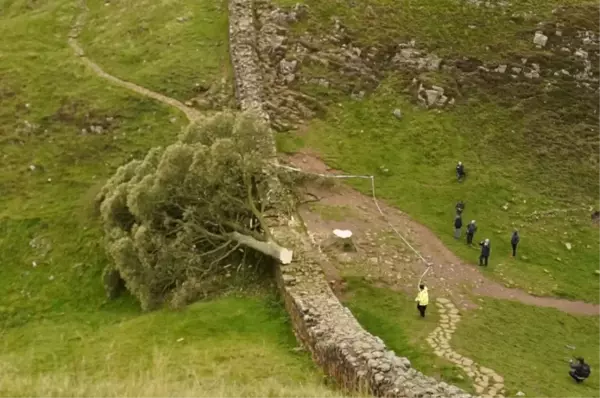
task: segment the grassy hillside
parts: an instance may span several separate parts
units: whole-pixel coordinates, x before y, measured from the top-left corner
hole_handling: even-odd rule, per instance
[[[580,385],[575,384],[568,374],[569,369],[568,360],[575,356],[583,356],[593,369],[597,369],[600,364],[598,356],[600,335],[597,317],[571,316],[553,309],[531,307],[508,301],[485,299],[480,302],[483,310],[467,313],[457,331],[452,343],[454,348],[479,362],[496,369],[503,374],[509,394],[515,394],[519,391],[525,392],[527,396],[554,396],[558,397],[577,396],[595,397],[599,394],[600,378],[595,371],[586,382]],[[572,351],[567,346],[575,347]]]
[[[126,76],[130,81],[181,101],[187,101],[209,89],[216,91],[222,90],[232,95],[231,84],[232,78],[229,60],[227,4],[226,0],[192,2],[184,0],[144,1],[88,1],[89,11],[86,28],[82,33],[81,41],[89,57],[97,61],[107,72],[119,76]]]
[[[478,6],[456,0],[437,0],[425,3],[379,0],[322,2],[307,0],[310,10],[308,19],[294,27],[290,37],[299,37],[309,31],[315,38],[334,34],[334,19],[344,28],[344,39],[366,52],[365,46],[374,46],[390,57],[397,51],[395,44],[415,39],[419,49],[443,56],[448,64],[473,63],[475,72],[460,72],[455,70],[417,71],[380,65],[381,83],[372,91],[348,69],[333,70],[310,64],[302,65],[293,88],[313,96],[329,107],[326,116],[310,123],[300,132],[279,135],[281,151],[293,151],[306,147],[321,154],[330,166],[347,172],[376,175],[378,194],[435,231],[448,246],[469,262],[476,262],[480,252],[452,238],[454,206],[459,199],[467,202],[463,221],[478,220],[479,230],[475,239],[491,238],[492,245],[491,266],[484,271],[510,285],[542,295],[551,295],[597,302],[599,297],[598,267],[600,238],[597,226],[591,223],[590,214],[599,207],[597,92],[573,78],[557,77],[552,71],[580,70],[578,58],[550,47],[537,49],[532,42],[535,29],[544,29],[555,42],[559,39],[573,51],[582,47],[581,32],[598,32],[597,4],[583,2],[527,1],[492,7]],[[425,109],[412,98],[413,78],[425,84],[439,84],[456,100],[455,105],[441,109]],[[506,74],[477,72],[477,65],[504,64],[510,68],[522,65],[522,59],[541,65],[542,79],[530,79]],[[517,260],[510,259],[510,236],[515,227],[521,231],[521,243]],[[454,168],[459,159],[465,163],[468,176],[463,184],[456,183]],[[330,83],[329,90],[309,82],[326,78]],[[349,93],[365,90],[364,100],[353,100]],[[591,74],[598,76],[597,58],[590,62]],[[400,121],[391,113],[399,108],[403,115]],[[562,26],[561,36],[554,35],[554,25]],[[369,187],[358,182],[356,186],[366,191]],[[560,12],[552,13],[560,4],[564,5]]]
[[[284,310],[272,297],[245,296],[224,298],[211,302],[196,304],[181,312],[162,311],[140,316],[135,309],[124,305],[117,309],[111,306],[92,313],[62,313],[18,327],[4,330],[0,352],[3,376],[0,380],[0,393],[5,396],[276,396],[339,396],[323,384],[323,378],[315,371],[308,354],[291,351],[297,345]]]
[[[597,317],[579,317],[567,315],[552,309],[537,308],[512,302],[487,299],[480,302],[481,309],[464,313],[450,344],[455,351],[474,360],[483,366],[492,368],[504,377],[508,396],[513,396],[520,390],[528,396],[541,397],[565,397],[598,396],[599,378],[596,372],[583,384],[577,386],[568,374],[568,359],[575,355],[585,357],[593,369],[598,367],[599,338],[600,334]],[[457,369],[446,365],[437,358],[425,340],[429,333],[436,327],[438,318],[434,305],[430,305],[426,319],[422,321],[412,303],[412,297],[385,289],[375,288],[355,278],[349,278],[347,304],[358,319],[369,331],[380,336],[392,349],[406,354],[417,368],[429,374],[440,374],[457,383]],[[567,345],[575,346],[575,350],[566,349]]]
[[[99,276],[107,261],[103,248],[103,237],[91,204],[97,190],[118,166],[133,157],[142,157],[150,147],[172,142],[187,121],[179,113],[107,83],[87,70],[66,44],[71,23],[80,10],[74,1],[50,1],[0,0],[0,36],[0,242],[0,364],[0,394],[7,396],[232,396],[325,396],[337,393],[329,389],[307,355],[292,351],[297,346],[281,306],[274,302],[269,291],[241,293],[231,297],[198,304],[181,313],[163,312],[141,314],[136,303],[128,297],[106,303]],[[206,69],[198,73],[212,75],[212,66],[227,57],[226,46],[209,36],[199,58],[206,59]],[[212,1],[193,4],[206,11],[201,17],[225,22],[225,9],[214,8]],[[143,84],[163,74],[170,65],[156,61],[152,69],[145,69],[137,82]],[[157,15],[166,15],[182,4],[163,3],[152,10]],[[199,75],[185,76],[189,69],[177,69],[178,81],[191,81]],[[116,41],[120,33],[109,31],[112,25],[107,23],[105,33]],[[117,7],[91,1],[90,7]],[[117,77],[130,79],[123,68],[123,74]],[[117,16],[104,14],[110,21]]]

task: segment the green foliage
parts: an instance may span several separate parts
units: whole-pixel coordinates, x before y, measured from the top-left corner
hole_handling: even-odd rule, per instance
[[[102,278],[103,284],[106,294],[109,299],[114,299],[118,297],[124,287],[124,282],[120,276],[119,272],[111,266],[107,266],[103,271]]]
[[[134,157],[143,158],[150,148],[171,144],[188,121],[177,111],[108,83],[88,69],[65,43],[73,20],[79,10],[76,0],[0,0],[0,249],[0,395],[17,397],[50,396],[160,397],[167,396],[313,396],[344,395],[329,388],[307,354],[292,351],[297,345],[282,305],[273,305],[271,295],[252,284],[250,294],[243,280],[226,279],[241,295],[202,302],[176,314],[167,310],[141,315],[138,304],[127,293],[107,303],[100,282],[108,261],[102,242],[103,230],[88,208],[104,183],[122,165]],[[136,35],[132,48],[151,47],[156,56],[141,69],[138,61],[130,67],[160,83],[148,86],[166,95],[168,88],[183,93],[164,72],[173,69],[174,62],[187,68],[175,71],[183,88],[194,88],[196,79],[190,72],[214,77],[213,70],[205,72],[211,58],[223,60],[223,74],[228,74],[226,5],[218,9],[214,0],[201,0],[191,3],[168,1],[152,2],[152,16],[185,15],[186,6],[204,9],[194,14],[204,21],[181,24],[189,32],[171,47],[171,53],[149,34],[173,27],[152,19],[152,28]],[[110,73],[146,86],[148,79],[133,79],[128,70],[111,68],[127,57],[119,46],[125,30],[138,28],[133,18],[148,18],[148,2],[131,1],[87,2],[93,12],[100,9],[106,18],[98,24],[92,15],[88,27],[99,41],[106,40],[103,48],[89,48],[85,38],[80,39],[87,54]],[[223,38],[222,43],[201,31],[206,24]],[[90,124],[105,125],[104,134],[89,134]],[[25,120],[38,128],[24,130]],[[115,59],[104,50],[111,49],[119,59]],[[107,117],[113,119],[108,128],[104,123]]]
[[[208,285],[203,282],[242,260],[240,253],[252,255],[253,260],[260,260],[261,256],[240,247],[231,234],[236,232],[248,235],[260,240],[267,240],[268,234],[262,224],[263,213],[278,209],[287,210],[291,203],[292,195],[283,190],[288,202],[273,194],[273,150],[268,126],[249,114],[236,115],[224,112],[187,129],[182,133],[179,141],[165,148],[153,148],[142,161],[134,160],[121,167],[102,189],[98,196],[98,203],[107,238],[107,250],[127,288],[140,302],[144,309],[154,309],[170,296],[172,306],[178,307],[195,298]]]

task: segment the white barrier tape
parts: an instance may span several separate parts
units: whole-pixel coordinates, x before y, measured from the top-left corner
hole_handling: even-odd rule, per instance
[[[284,165],[279,165],[276,167],[287,169],[293,171],[300,172],[306,174],[314,175],[323,177],[328,178],[356,178],[371,179],[375,177],[368,175],[349,175],[327,174],[323,174],[312,172],[308,172],[304,170],[297,168]]]
[[[420,285],[423,278],[428,271],[429,271],[433,264],[428,262],[404,237],[393,225],[386,216],[379,204],[375,192],[375,177],[371,175],[347,175],[329,174],[325,174],[303,171],[305,170],[283,165],[278,165],[278,167],[306,174],[314,175],[326,178],[353,178],[370,179],[371,183],[372,199],[382,217],[383,217],[389,226],[398,236],[427,266],[425,271],[419,280],[418,286]]]

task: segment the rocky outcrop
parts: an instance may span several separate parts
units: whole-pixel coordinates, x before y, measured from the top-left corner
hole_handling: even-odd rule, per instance
[[[304,121],[326,111],[317,98],[299,92],[297,88],[309,86],[328,89],[332,93],[340,93],[358,101],[362,100],[366,94],[378,86],[386,71],[403,71],[430,72],[440,70],[443,60],[437,55],[418,48],[414,40],[388,47],[360,47],[354,44],[352,36],[338,18],[333,17],[331,21],[331,31],[323,34],[316,35],[306,32],[299,35],[291,32],[294,24],[308,17],[311,11],[305,6],[299,4],[290,8],[279,8],[265,0],[255,0],[256,21],[258,32],[258,51],[265,93],[265,110],[270,114],[272,126],[279,131],[292,129]],[[452,99],[442,95],[441,100],[433,103],[421,101],[415,93],[415,100],[427,107],[442,107],[453,103]]]
[[[341,304],[327,283],[321,266],[327,259],[311,242],[300,219],[296,217],[271,222],[269,226],[272,235],[283,245],[294,248],[294,259],[291,264],[278,266],[277,281],[291,319],[296,336],[311,353],[314,360],[344,388],[359,391],[367,391],[377,396],[402,397],[471,397],[458,388],[424,375],[411,367],[410,361],[387,349],[383,341],[364,330],[349,310]],[[251,0],[230,0],[230,37],[231,59],[235,73],[237,97],[243,110],[254,110],[269,120],[263,106],[259,60],[252,40],[257,37]],[[295,67],[291,61],[282,65],[280,71],[288,74]]]
[[[385,76],[398,75],[419,80],[428,79],[440,72],[446,79],[432,83],[436,88],[428,87],[427,81],[406,88],[416,103],[427,108],[446,108],[469,95],[469,88],[482,88],[494,90],[507,84],[525,85],[532,88],[538,86],[545,92],[564,90],[562,85],[573,86],[585,94],[598,90],[598,35],[588,28],[572,26],[562,9],[556,9],[551,22],[541,22],[531,27],[530,40],[531,51],[509,55],[503,60],[489,61],[470,58],[443,58],[413,40],[365,45],[361,44],[359,32],[353,32],[340,18],[332,16],[328,25],[322,26],[316,31],[305,29],[300,32],[293,27],[297,22],[313,18],[311,10],[304,5],[289,7],[277,7],[267,0],[255,0],[255,21],[258,39],[256,48],[263,79],[263,94],[265,110],[270,116],[271,125],[278,131],[294,129],[304,121],[326,113],[326,105],[336,104],[344,95],[361,102],[376,88]],[[464,0],[477,6],[504,7],[506,2],[493,0]],[[374,18],[373,10],[366,6],[365,13]],[[469,29],[478,29],[476,25],[469,25]]]
[[[530,81],[544,84],[544,91],[559,90],[562,83],[572,83],[586,92],[597,92],[599,79],[599,37],[596,30],[573,24],[572,18],[566,8],[558,8],[553,11],[553,21],[539,22],[531,33],[531,49],[544,50],[543,56],[539,51],[524,57],[517,54],[501,63],[494,63],[475,60],[457,60],[454,65],[462,74],[474,78],[478,75],[483,77],[488,76],[505,77],[505,81]],[[597,7],[588,11],[592,13],[597,13]],[[584,9],[578,12],[585,13]]]

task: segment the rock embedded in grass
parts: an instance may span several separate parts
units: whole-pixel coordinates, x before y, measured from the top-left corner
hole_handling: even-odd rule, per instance
[[[541,48],[545,46],[549,38],[540,31],[536,31],[533,39],[533,43],[539,48]]]

